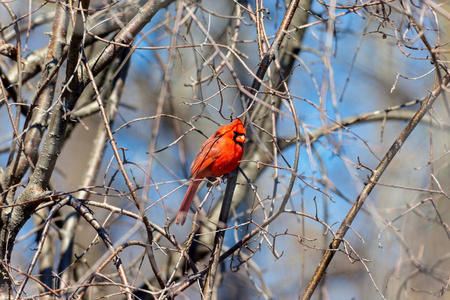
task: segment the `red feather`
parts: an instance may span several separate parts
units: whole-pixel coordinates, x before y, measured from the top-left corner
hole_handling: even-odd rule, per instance
[[[175,222],[182,225],[185,223],[186,217],[201,180],[202,179],[212,177],[219,177],[231,172],[238,167],[243,155],[243,144],[245,140],[246,131],[240,119],[237,119],[230,124],[221,127],[210,137],[203,143],[191,166],[190,183],[188,190],[177,214]]]

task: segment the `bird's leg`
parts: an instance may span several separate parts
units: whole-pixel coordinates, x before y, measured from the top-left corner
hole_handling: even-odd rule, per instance
[[[218,180],[220,183],[225,182],[227,181],[231,173],[228,173],[221,176],[223,177],[219,178],[218,179]]]
[[[214,185],[214,186],[219,184],[223,182],[224,180],[223,181],[222,177],[208,177],[207,180],[208,178],[207,186],[208,188]]]

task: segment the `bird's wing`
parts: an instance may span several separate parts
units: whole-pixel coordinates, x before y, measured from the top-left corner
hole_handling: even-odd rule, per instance
[[[203,178],[212,176],[211,170],[209,170],[209,166],[220,156],[222,150],[221,147],[217,146],[218,141],[221,137],[216,136],[212,136],[206,141],[204,143],[201,147],[191,166],[191,178]]]

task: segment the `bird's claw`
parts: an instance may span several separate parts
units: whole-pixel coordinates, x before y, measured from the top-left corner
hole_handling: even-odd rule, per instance
[[[223,182],[224,180],[224,178],[220,177],[208,177],[207,187],[209,188],[209,187],[217,185]]]

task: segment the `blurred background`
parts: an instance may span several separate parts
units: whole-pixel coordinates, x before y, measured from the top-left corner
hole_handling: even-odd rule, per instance
[[[222,263],[215,296],[219,299],[295,299],[302,295],[328,245],[376,166],[426,98],[447,73],[449,4],[430,1],[406,1],[328,2],[301,0],[281,46],[249,110],[244,90],[250,91],[262,57],[272,44],[284,18],[289,1],[167,1],[135,37],[133,47],[125,50],[95,79],[106,104],[118,90],[117,114],[110,117],[110,125],[127,170],[150,222],[165,229],[166,235],[155,231],[154,254],[162,272],[176,285],[187,278],[181,271],[195,273],[168,237],[172,236],[182,248],[191,236],[194,209],[183,227],[171,224],[187,188],[190,165],[200,145],[221,126],[237,116],[247,120],[248,139],[239,177],[224,243],[225,251],[277,211],[284,198],[288,199],[286,210]],[[423,120],[402,146],[357,216],[312,299],[449,299],[450,272],[449,106],[446,87]],[[100,204],[86,203],[117,247],[128,241],[145,241],[146,234],[141,221],[120,212],[113,213],[112,206],[138,214],[108,140],[103,138],[105,147],[92,185],[85,186],[89,165],[100,129],[106,127],[100,116],[93,86],[87,85],[70,115],[73,119],[67,128],[64,143],[49,184],[49,189]],[[29,108],[46,68],[43,58],[37,62],[36,53],[47,53],[57,6],[63,4],[67,19],[67,44],[70,40],[79,1],[58,2],[14,1],[0,3],[0,40],[2,45],[19,45],[22,68],[11,55],[0,56],[0,69],[18,95],[0,98],[0,166],[5,170],[18,153],[7,101],[20,132],[24,132],[25,114],[16,113],[21,104]],[[64,287],[67,296],[110,255],[93,228],[82,218],[75,221],[69,265],[62,263],[64,226],[76,211],[64,206],[54,218],[45,242],[52,248],[40,256],[32,274],[43,279],[43,257],[50,257],[48,284],[55,290]],[[85,32],[82,52],[91,63],[140,11],[147,1],[91,1],[85,17]],[[196,221],[200,225],[189,253],[200,270],[208,263],[209,252],[225,183],[212,189]],[[16,240],[11,262],[18,285],[29,265],[41,236],[39,232],[49,212],[48,207],[37,211],[22,228]],[[127,247],[120,255],[132,286],[149,292],[135,291],[140,298],[159,298],[159,289],[143,247]],[[94,283],[119,282],[114,264],[110,262],[87,290],[87,298],[124,298],[118,287]],[[65,82],[66,62],[62,62],[49,113],[60,99]],[[38,282],[29,279],[23,297],[31,297],[47,291]],[[181,299],[202,299],[200,285],[195,283],[180,294]],[[14,199],[24,190],[33,171],[32,167],[20,180]],[[208,191],[206,184],[198,193],[197,205],[203,200]],[[116,86],[116,78],[123,78],[123,86]],[[80,197],[80,187],[91,192]],[[37,65],[34,73],[27,69],[32,63]],[[293,176],[293,190],[287,189]]]

